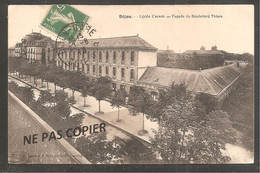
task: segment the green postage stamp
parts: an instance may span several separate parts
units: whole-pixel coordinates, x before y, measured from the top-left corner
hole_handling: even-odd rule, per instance
[[[75,43],[79,36],[77,36],[81,33],[89,18],[90,17],[86,15],[72,7],[68,5],[53,5],[42,22],[41,26],[52,32],[56,34],[60,37],[70,42],[71,43]]]

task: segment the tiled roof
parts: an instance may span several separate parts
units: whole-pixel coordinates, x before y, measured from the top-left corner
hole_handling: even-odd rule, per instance
[[[216,50],[188,50],[183,53],[185,54],[192,54],[197,53],[199,55],[225,55],[221,52]]]
[[[190,70],[173,68],[155,67],[149,67],[142,76],[139,81],[140,84],[146,84],[154,86],[162,87],[166,87],[170,86],[174,82],[175,84],[179,84],[183,83],[186,84],[188,90],[196,92],[201,92],[213,95],[218,95],[221,91],[235,80],[241,73],[240,69],[233,64],[231,65],[224,66],[198,71],[200,70]]]
[[[92,48],[135,48],[147,50],[157,50],[157,48],[156,48],[138,36],[126,36],[122,37],[104,38],[88,39],[88,44],[87,44],[82,40],[77,41],[76,43],[76,47],[81,48],[81,47]],[[64,47],[66,47],[70,44],[66,43],[65,43]]]

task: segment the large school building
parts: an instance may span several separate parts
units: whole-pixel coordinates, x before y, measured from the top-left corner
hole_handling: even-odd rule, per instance
[[[15,48],[15,55],[26,58],[30,61],[38,61],[47,65],[51,62],[54,62],[57,66],[61,66],[64,70],[79,71],[91,79],[95,79],[102,76],[110,77],[112,80],[112,86],[114,90],[122,89],[128,92],[130,91],[132,86],[136,85],[144,87],[155,99],[159,97],[159,90],[168,87],[173,83],[178,84],[183,83],[187,86],[187,90],[197,93],[205,93],[217,99],[219,103],[222,103],[238,80],[243,70],[235,64],[228,65],[202,70],[193,70],[173,68],[159,67],[157,65],[157,49],[153,46],[137,35],[133,36],[116,37],[108,38],[89,39],[87,44],[83,41],[77,41],[73,47],[67,43],[59,43],[55,45],[55,41],[39,33],[32,33],[25,36],[22,41],[27,43],[25,44],[18,43]]]

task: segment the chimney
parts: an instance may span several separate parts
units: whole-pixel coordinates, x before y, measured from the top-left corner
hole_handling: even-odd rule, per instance
[[[200,50],[205,50],[205,47],[203,46],[201,46]]]
[[[215,45],[216,46],[212,46],[211,50],[217,51],[215,50],[217,50],[217,46]]]

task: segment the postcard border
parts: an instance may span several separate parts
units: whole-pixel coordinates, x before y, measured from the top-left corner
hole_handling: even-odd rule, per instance
[[[0,72],[1,76],[0,89],[1,102],[0,107],[1,112],[0,121],[0,154],[0,163],[4,163],[0,167],[0,171],[79,171],[90,172],[103,171],[124,172],[135,171],[142,172],[150,171],[179,172],[186,172],[190,171],[195,172],[216,172],[214,171],[223,172],[259,172],[259,1],[255,0],[250,1],[246,0],[201,0],[195,3],[195,1],[184,1],[178,0],[173,2],[168,0],[154,1],[156,0],[128,1],[120,1],[118,0],[114,1],[110,0],[90,1],[90,0],[83,2],[79,0],[68,0],[61,2],[57,0],[46,0],[45,3],[38,3],[41,1],[27,0],[4,0],[0,8],[0,14],[1,24],[0,31],[1,35],[0,54],[1,58],[0,63]],[[8,120],[8,101],[7,88],[8,80],[7,63],[8,57],[7,53],[8,35],[8,21],[7,17],[8,13],[8,5],[49,5],[52,4],[93,5],[217,5],[224,4],[228,5],[243,4],[254,5],[255,13],[254,25],[255,47],[255,89],[255,143],[254,164],[237,164],[203,165],[152,165],[148,164],[122,165],[88,165],[48,164],[37,164],[33,165],[23,164],[18,165],[8,164],[7,160],[8,136],[7,126]]]

